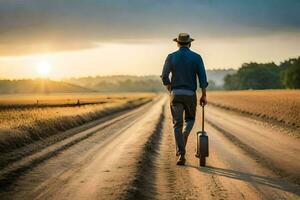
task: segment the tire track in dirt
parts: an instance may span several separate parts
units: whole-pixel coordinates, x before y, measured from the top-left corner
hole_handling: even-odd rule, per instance
[[[254,159],[259,163],[263,165],[274,172],[275,173],[281,176],[284,176],[284,171],[283,171],[278,168],[266,158],[262,155],[254,148],[244,143],[237,137],[232,134],[209,120],[206,120],[211,126],[221,133],[226,137],[233,143],[245,151]]]
[[[233,129],[229,128],[230,120],[227,124],[225,121],[220,121],[220,116],[214,119],[211,115],[206,120],[212,127],[221,133],[229,140],[243,150],[248,153],[248,155],[258,163],[274,172],[276,174],[295,184],[300,184],[300,174],[296,172],[291,170],[287,171],[288,168],[282,163],[279,162],[278,158],[274,159],[273,157],[278,156],[277,154],[282,152],[278,151],[281,146],[285,153],[289,150],[288,154],[282,154],[281,158],[284,159],[284,155],[287,155],[291,157],[290,159],[292,159],[293,152],[297,151],[297,149],[294,150],[292,147],[296,145],[292,143],[290,147],[284,143],[282,145],[278,145],[278,138],[284,137],[278,134],[278,132],[274,132],[274,136],[272,138],[267,134],[263,135],[264,131],[266,132],[261,125],[257,126],[253,121],[245,121],[244,118],[246,117],[240,117],[240,123],[237,121],[234,122],[238,124],[232,124]],[[263,147],[264,141],[267,145],[267,143],[272,144],[271,148],[276,145],[278,150],[271,153],[267,153],[263,150],[270,150]],[[249,134],[249,139],[257,134],[257,128],[261,128],[259,132],[262,135],[258,135],[256,140],[251,143],[247,140],[245,140],[245,134]],[[256,132],[251,133],[248,129],[246,125],[255,127]],[[283,141],[286,139],[292,139],[287,135],[281,140]],[[212,109],[213,113],[215,112],[219,114],[221,110],[216,110]],[[294,161],[294,163],[292,163],[294,168],[297,166]],[[227,113],[224,117],[229,117]],[[299,140],[295,137],[295,141]],[[271,126],[269,125],[265,125],[266,127]],[[234,117],[236,118],[236,114]],[[240,128],[239,130],[236,128]],[[252,143],[254,142],[258,144]]]
[[[155,128],[144,146],[140,156],[140,160],[138,163],[136,176],[130,188],[127,192],[124,199],[153,199],[156,193],[154,182],[154,170],[156,163],[156,158],[159,152],[158,149],[159,143],[161,139],[162,133],[162,126],[164,123],[164,108],[163,106],[161,114]]]

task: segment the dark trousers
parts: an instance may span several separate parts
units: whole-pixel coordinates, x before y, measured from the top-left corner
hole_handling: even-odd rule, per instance
[[[187,95],[177,95],[171,94],[170,106],[173,120],[173,127],[178,153],[182,155],[185,155],[185,146],[189,135],[193,127],[195,120],[197,101],[197,99],[196,94],[191,96]],[[183,119],[185,123],[183,125]]]

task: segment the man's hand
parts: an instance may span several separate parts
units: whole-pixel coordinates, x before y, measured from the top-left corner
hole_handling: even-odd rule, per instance
[[[206,95],[202,95],[200,99],[200,104],[201,106],[205,106],[207,103]]]
[[[200,102],[199,102],[202,107],[203,105],[203,107],[207,104],[206,93],[206,88],[202,88],[202,95],[200,99]]]
[[[171,92],[171,84],[167,84],[169,85],[166,85],[167,90],[170,92]]]

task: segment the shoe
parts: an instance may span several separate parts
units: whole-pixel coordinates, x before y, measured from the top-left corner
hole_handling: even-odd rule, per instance
[[[180,155],[177,161],[177,165],[185,165],[186,160],[184,155]]]

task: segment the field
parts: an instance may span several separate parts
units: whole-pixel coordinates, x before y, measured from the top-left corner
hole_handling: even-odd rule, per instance
[[[88,94],[73,94],[31,95],[1,95],[0,100],[0,154],[11,150],[58,133],[83,124],[117,112],[136,107],[150,101],[156,95],[148,93],[141,93],[107,94],[98,94],[94,93]]]
[[[208,97],[209,99],[209,103],[212,105],[231,110],[237,111],[243,113],[249,114],[254,116],[271,120],[286,124],[295,127],[300,127],[300,90],[267,90],[253,91],[248,91],[210,92]]]

